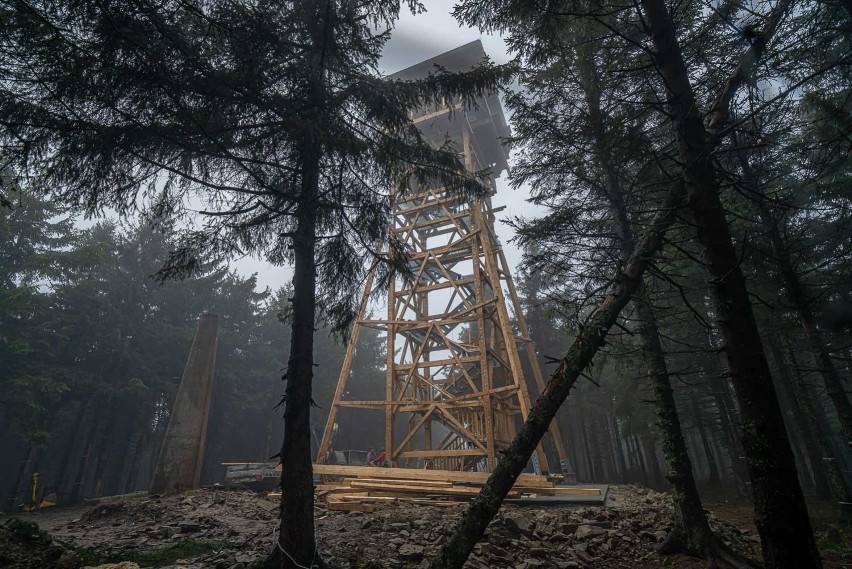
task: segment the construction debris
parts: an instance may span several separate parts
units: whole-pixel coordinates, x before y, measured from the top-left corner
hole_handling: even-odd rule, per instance
[[[63,543],[87,550],[102,559],[101,563],[122,561],[181,551],[181,558],[160,564],[161,569],[247,569],[275,549],[277,511],[265,507],[272,503],[246,491],[211,489],[171,496],[132,496],[106,502],[92,508],[57,508],[24,515],[28,521],[35,521]],[[488,529],[469,562],[466,569],[621,569],[696,568],[702,565],[688,558],[663,560],[650,548],[663,539],[673,520],[670,496],[633,487],[611,486],[605,505],[592,507],[558,504],[544,509],[506,505]],[[317,510],[316,523],[317,542],[324,560],[333,568],[375,567],[417,569],[430,561],[453,530],[465,507],[423,507],[443,502],[435,498],[414,498],[415,494],[406,494],[412,501],[370,502],[372,512]],[[741,530],[711,515],[711,524],[723,540],[739,552],[759,558],[759,543],[753,528]],[[52,557],[50,566],[31,562],[36,558],[8,564],[16,569],[56,569],[56,557]],[[40,543],[26,550],[41,557],[44,546]],[[452,497],[443,501],[458,504],[462,501]]]
[[[367,467],[315,464],[314,472],[323,477],[323,484],[317,485],[317,499],[330,510],[372,512],[372,504],[400,502],[437,506],[454,506],[463,504],[479,493],[489,474],[478,472]],[[559,486],[549,477],[522,473],[508,497],[518,499],[524,497],[553,496],[584,496],[586,502],[595,497],[602,503],[605,498],[606,487]],[[271,497],[281,497],[278,492]]]

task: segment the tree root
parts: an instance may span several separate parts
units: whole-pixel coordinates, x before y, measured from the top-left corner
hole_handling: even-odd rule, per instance
[[[763,569],[762,565],[757,562],[735,552],[718,538],[709,527],[695,532],[686,532],[681,524],[674,527],[661,544],[655,547],[655,551],[661,555],[684,554],[708,560],[712,567],[716,567],[721,563],[734,569]]]

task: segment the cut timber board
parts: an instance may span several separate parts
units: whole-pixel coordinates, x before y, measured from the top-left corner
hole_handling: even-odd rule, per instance
[[[374,506],[358,502],[329,502],[327,505],[327,509],[333,511],[353,511],[370,513],[374,511]]]
[[[480,489],[467,487],[439,487],[409,486],[393,484],[365,483],[353,480],[350,484],[350,488],[374,491],[400,492],[418,494],[442,494],[460,496],[475,496],[480,493]],[[518,496],[520,493],[514,490],[509,492],[508,496]]]
[[[401,479],[390,479],[368,478],[347,478],[343,480],[342,486],[355,481],[367,483],[396,484],[415,486],[442,487],[453,487],[453,482],[448,482],[425,480]]]
[[[375,496],[353,495],[343,495],[338,498],[344,502],[349,502],[353,501],[358,502],[394,502],[398,501],[398,498],[389,496]]]
[[[538,494],[550,496],[569,495],[577,495],[600,496],[602,492],[599,488],[559,486],[551,488],[542,488],[515,486],[513,489],[525,494]]]
[[[391,479],[402,480],[409,479],[422,481],[426,480],[446,482],[460,482],[484,485],[488,479],[490,473],[459,471],[373,467],[313,464],[313,473],[320,475],[326,475],[352,477],[380,479]],[[519,486],[541,488],[553,487],[553,483],[547,477],[530,474],[521,474],[516,482]]]

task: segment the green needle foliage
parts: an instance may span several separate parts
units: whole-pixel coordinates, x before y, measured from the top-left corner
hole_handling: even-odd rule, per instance
[[[198,270],[200,258],[218,260],[252,252],[274,263],[294,263],[291,354],[285,374],[285,439],[282,448],[282,535],[276,555],[286,552],[287,564],[314,564],[309,411],[313,370],[313,331],[319,310],[335,329],[344,330],[354,317],[356,294],[365,274],[365,258],[378,255],[384,268],[400,265],[400,248],[391,241],[380,256],[376,245],[388,241],[392,193],[430,181],[472,196],[485,190],[477,175],[465,172],[456,152],[448,146],[435,149],[424,141],[409,116],[420,107],[453,98],[472,105],[472,97],[497,88],[512,71],[484,66],[457,76],[440,71],[417,83],[394,82],[378,76],[377,61],[401,5],[397,0],[357,2],[349,0],[259,0],[251,3],[228,0],[79,0],[60,4],[44,1],[7,3],[0,28],[0,139],[13,159],[13,167],[35,191],[50,193],[93,212],[109,206],[124,214],[140,210],[155,224],[180,224],[187,229],[161,274],[183,276]],[[411,11],[423,10],[417,1],[405,3]]]

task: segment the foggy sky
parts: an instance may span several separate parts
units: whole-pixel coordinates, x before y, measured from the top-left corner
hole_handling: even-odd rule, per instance
[[[451,15],[454,0],[424,0],[428,12],[413,17],[406,9],[402,11],[401,16],[384,51],[380,66],[383,73],[390,74],[480,38],[487,55],[496,63],[503,63],[509,60],[505,44],[499,36],[482,35],[479,30],[460,26]],[[505,205],[506,209],[497,214],[496,233],[502,244],[513,275],[517,264],[520,260],[520,251],[508,241],[514,236],[514,231],[501,220],[520,215],[530,215],[537,211],[535,207],[525,202],[526,192],[512,190],[509,186],[505,174],[497,182],[497,194],[492,200],[494,208]],[[293,272],[288,268],[272,266],[260,260],[247,258],[232,263],[237,270],[244,274],[258,273],[258,286],[276,289],[289,282]]]

